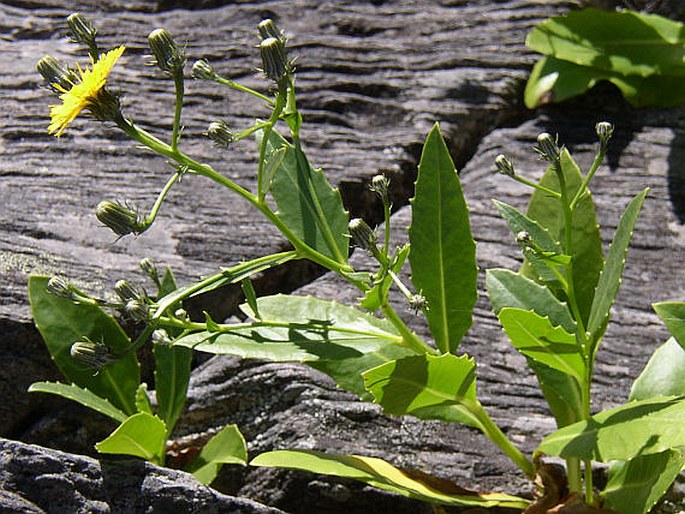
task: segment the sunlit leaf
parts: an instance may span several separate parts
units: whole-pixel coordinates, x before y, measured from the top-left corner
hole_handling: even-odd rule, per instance
[[[29,387],[28,392],[40,392],[58,395],[81,404],[89,408],[107,416],[120,423],[124,421],[127,417],[125,413],[114,406],[107,400],[86,389],[80,387],[75,384],[67,384],[55,382],[35,382]]]
[[[630,400],[639,400],[651,398],[657,396],[685,396],[685,350],[674,338],[670,338],[656,350],[643,370],[633,384],[630,395]]]
[[[194,475],[197,480],[204,484],[209,485],[216,477],[223,464],[234,464],[247,465],[247,447],[243,436],[236,425],[228,425],[215,435],[211,437],[194,460],[187,466],[186,470]]]
[[[108,437],[94,446],[100,453],[115,454],[122,454],[136,456],[157,464],[163,464],[167,430],[163,421],[149,413],[141,412],[129,417]]]
[[[664,323],[678,343],[685,349],[685,302],[661,302],[653,304],[654,310]]]

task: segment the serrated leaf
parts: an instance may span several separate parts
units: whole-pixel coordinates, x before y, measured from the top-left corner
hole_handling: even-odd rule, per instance
[[[590,354],[594,355],[608,323],[610,316],[610,310],[615,301],[620,286],[628,248],[640,211],[648,190],[646,188],[629,203],[620,220],[613,239],[601,274],[598,281],[587,326],[587,330],[591,336],[592,345]]]
[[[685,458],[679,451],[671,450],[663,452],[644,456],[640,455],[629,461],[619,461],[612,463],[609,469],[609,480],[601,495],[604,499],[604,507],[625,514],[646,514],[666,492],[677,477],[685,464]]]
[[[425,354],[407,357],[383,364],[367,371],[363,374],[365,386],[374,396],[374,401],[382,406],[385,412],[395,415],[409,414],[418,409],[446,405],[461,405],[465,400],[476,401],[476,368],[474,360],[465,355],[460,357],[449,354],[434,356]]]
[[[503,202],[493,199],[492,201],[498,211],[509,227],[512,233],[516,236],[519,232],[523,231],[527,232],[534,243],[540,246],[542,250],[549,252],[560,253],[561,249],[559,243],[552,238],[547,230],[535,221],[531,219],[513,207]]]
[[[498,317],[504,329],[515,348],[528,357],[544,365],[555,369],[576,379],[580,385],[585,384],[585,363],[579,346],[574,335],[568,333],[561,327],[554,327],[549,319],[541,316],[532,311],[515,308],[504,308],[500,312]]]
[[[130,340],[115,320],[96,305],[76,304],[70,300],[58,297],[48,292],[47,285],[49,277],[39,276],[30,276],[29,281],[29,296],[32,313],[35,323],[44,340],[53,360],[67,379],[80,387],[108,400],[116,407],[128,415],[136,412],[135,401],[135,394],[140,381],[139,365],[134,354],[126,351],[130,344]],[[73,359],[70,354],[71,344],[86,337],[95,342],[101,342],[107,345],[118,358],[104,366],[97,372]]]
[[[342,264],[346,264],[349,250],[348,228],[349,216],[343,205],[339,190],[331,187],[321,170],[315,170],[309,163],[303,152],[289,143],[273,129],[269,134],[267,148],[267,163],[273,152],[286,150],[271,184],[271,193],[278,208],[277,215],[302,241],[312,248]]]
[[[162,343],[153,345],[153,352],[155,360],[155,393],[158,405],[157,414],[165,424],[170,434],[173,429],[184,408],[190,378],[192,357],[192,351],[188,348],[177,346],[170,346]]]
[[[440,351],[444,353],[453,353],[472,322],[472,314],[477,298],[477,268],[475,258],[475,243],[471,234],[468,210],[457,173],[437,123],[429,133],[423,148],[415,189],[415,197],[411,200],[412,218],[409,234],[411,249],[409,260],[411,267],[411,279],[415,289],[427,298],[428,308],[426,315],[432,334]]]
[[[658,397],[645,400],[634,401],[622,406],[600,412],[588,419],[560,429],[544,438],[536,451],[565,458],[575,457],[584,460],[593,460],[603,462],[615,460],[629,460],[639,455],[649,455],[685,446],[685,397]]]
[[[664,323],[677,342],[685,349],[685,302],[662,302],[653,304],[653,308],[657,314]]]
[[[141,383],[138,388],[136,394],[135,398],[136,408],[138,412],[145,412],[150,414],[154,414],[148,393],[147,384]]]
[[[226,426],[219,432],[211,437],[194,460],[187,466],[186,471],[190,472],[200,482],[208,486],[216,477],[223,464],[234,464],[247,465],[247,448],[243,435],[235,424]]]
[[[395,467],[381,459],[354,455],[339,455],[314,451],[300,450],[282,450],[260,454],[251,461],[249,465],[293,469],[353,479],[360,481],[381,489],[426,502],[453,506],[489,508],[498,506],[516,508],[525,508],[530,501],[521,498],[499,493],[480,493],[462,488],[449,481],[420,473]]]
[[[685,76],[683,41],[683,24],[657,15],[643,14],[628,10],[615,12],[610,12],[594,9],[585,9],[562,16],[549,18],[533,28],[526,38],[526,44],[538,52],[577,64],[617,72],[623,75],[638,75],[644,77],[655,74],[667,73],[673,75]]]
[[[148,413],[143,412],[132,415],[128,418],[108,437],[94,446],[100,453],[113,454],[122,454],[140,457],[156,464],[163,465],[167,430],[163,421]]]
[[[392,277],[388,274],[380,283],[376,284],[370,289],[366,293],[360,304],[362,308],[372,311],[379,309],[381,307],[382,299],[386,297],[389,290],[393,282]],[[399,273],[409,253],[410,246],[406,245],[398,249],[394,259],[390,266],[390,272]]]
[[[573,281],[576,299],[583,322],[586,324],[589,316],[595,289],[604,262],[600,234],[591,195],[588,191],[576,205],[572,220],[572,250]],[[560,200],[536,189],[532,196],[527,211],[527,216],[546,229],[554,240],[562,242],[564,230],[564,217]],[[566,149],[561,152],[560,162],[566,186],[568,197],[572,198],[582,183],[583,177],[578,167]],[[540,184],[554,191],[560,191],[558,176],[551,165],[541,180]],[[535,278],[537,274],[525,263],[522,272],[527,276]]]
[[[120,423],[126,419],[127,415],[122,411],[110,403],[107,399],[103,398],[88,390],[80,387],[75,384],[67,384],[56,382],[35,382],[28,388],[28,392],[40,392],[54,394],[79,403],[108,417]]]
[[[685,349],[679,345],[674,338],[670,338],[662,345],[656,349],[645,367],[633,384],[629,400],[639,400],[651,398],[657,396],[685,396]]]

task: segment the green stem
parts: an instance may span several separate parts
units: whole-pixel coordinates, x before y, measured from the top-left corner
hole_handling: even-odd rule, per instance
[[[593,477],[592,474],[592,460],[585,460],[584,463],[585,492],[585,502],[589,505],[594,505]]]
[[[604,148],[600,147],[600,149],[596,154],[590,169],[570,204],[570,208],[572,211],[585,194],[588,189],[589,183],[598,169],[605,156],[606,152]]]
[[[182,71],[174,74],[175,96],[176,94],[174,117],[171,141],[171,150],[175,152],[177,150],[180,137],[180,132],[181,116],[184,94],[184,80]]]
[[[268,184],[264,185],[264,168],[266,161],[266,153],[270,135],[275,125],[279,119],[285,105],[285,96],[281,93],[277,94],[272,113],[269,119],[264,125],[262,132],[262,138],[260,148],[258,166],[257,180],[258,202],[263,202],[268,189]]]
[[[567,475],[569,490],[573,492],[582,493],[581,467],[580,462],[578,458],[573,457],[566,460],[567,466]]]
[[[518,175],[512,175],[513,179],[523,184],[533,188],[556,198],[561,198],[561,195],[557,192],[538,183],[533,182]]]
[[[264,101],[273,107],[274,105],[274,100],[270,98],[265,95],[231,80],[221,77],[217,75],[213,80],[218,83],[239,91],[247,93],[260,99]]]
[[[400,333],[402,337],[404,345],[410,348],[419,354],[431,354],[435,355],[436,351],[425,344],[414,332],[410,330],[389,304],[385,303],[381,306],[381,310],[384,315],[395,327]]]
[[[145,219],[145,224],[148,225],[153,223],[161,207],[166,196],[170,190],[173,185],[178,181],[183,174],[181,170],[177,170],[167,182],[162,190],[159,194],[158,197],[149,214]]]

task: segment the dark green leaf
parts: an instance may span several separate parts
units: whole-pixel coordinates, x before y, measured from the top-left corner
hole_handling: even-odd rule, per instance
[[[305,450],[282,450],[260,454],[251,461],[249,465],[294,469],[358,480],[381,489],[426,502],[453,506],[489,508],[497,506],[521,509],[527,506],[529,501],[524,499],[499,493],[479,493],[462,488],[451,482],[414,471],[397,468],[381,459],[354,455],[341,455]]]
[[[210,438],[196,458],[189,465],[186,470],[194,475],[197,480],[208,486],[215,478],[224,463],[246,465],[247,463],[247,447],[243,436],[236,425],[228,425],[219,432]]]
[[[257,295],[251,280],[249,277],[241,280],[241,287],[247,303],[252,310],[256,319],[261,319],[261,316],[258,310],[257,301]]]
[[[685,349],[685,302],[661,302],[653,304],[654,310],[664,323],[678,343]]]
[[[674,338],[670,338],[655,351],[644,369],[633,384],[629,400],[639,400],[651,398],[657,396],[685,396],[685,349],[679,345]]]
[[[97,450],[101,453],[112,454],[123,454],[139,457],[159,465],[163,465],[167,431],[164,422],[158,418],[147,413],[141,412],[129,417],[108,437],[95,445]]]
[[[559,428],[572,424],[582,419],[584,414],[584,408],[581,389],[577,380],[571,376],[527,357],[528,365],[535,373],[544,396]]]
[[[467,207],[457,173],[437,123],[428,135],[422,153],[412,206],[412,220],[409,232],[411,249],[409,257],[412,273],[411,279],[416,290],[426,297],[428,304],[426,315],[433,336],[440,351],[444,353],[454,352],[462,338],[472,323],[472,313],[477,297],[477,268],[475,258],[475,243],[471,234]]]
[[[562,428],[545,438],[536,451],[565,458],[575,457],[584,460],[593,460],[603,462],[615,460],[629,460],[639,455],[649,455],[685,446],[685,397],[658,397],[650,399],[631,402],[625,405],[598,413],[587,420]]]
[[[110,401],[113,405],[127,414],[136,413],[135,396],[140,381],[138,361],[133,353],[126,353],[130,340],[115,320],[96,305],[75,304],[68,299],[60,298],[47,291],[48,277],[38,276],[31,276],[29,280],[29,296],[33,317],[51,355],[56,364],[67,379],[80,387]],[[105,366],[98,372],[74,360],[70,354],[71,344],[86,337],[92,341],[106,344],[118,358]]]
[[[171,268],[167,267],[160,283],[159,296],[160,297],[170,294],[176,290],[177,286],[176,281]]]
[[[164,422],[170,434],[172,431],[185,405],[187,391],[190,378],[192,355],[192,350],[179,346],[171,346],[162,343],[154,345],[153,350],[155,361],[155,391],[158,407],[158,415]]]
[[[86,389],[80,387],[75,384],[67,384],[55,382],[35,382],[29,387],[28,392],[39,392],[55,394],[79,403],[89,408],[107,416],[120,423],[124,421],[127,417],[125,413],[112,405],[109,401],[97,395]]]

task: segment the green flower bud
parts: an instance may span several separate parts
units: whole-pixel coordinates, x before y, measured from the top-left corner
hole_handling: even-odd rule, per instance
[[[64,65],[50,55],[46,55],[36,65],[37,70],[45,80],[50,89],[57,93],[61,93],[71,89],[77,79],[76,75]]]
[[[424,310],[428,310],[428,303],[426,297],[419,293],[414,294],[408,299],[411,310],[416,314]]]
[[[198,79],[210,80],[214,80],[217,76],[212,66],[206,60],[202,59],[196,61],[193,65],[191,73],[192,73],[193,78]]]
[[[154,261],[150,258],[145,258],[140,261],[139,265],[144,274],[148,276],[153,282],[158,283],[159,281],[159,275],[157,267]]]
[[[352,243],[355,246],[369,251],[373,251],[376,249],[377,237],[375,233],[363,219],[355,218],[350,221],[348,227],[349,232]]]
[[[208,137],[212,140],[215,146],[220,147],[227,147],[235,141],[235,135],[228,127],[224,121],[215,121],[210,124],[205,134]]]
[[[104,366],[113,360],[110,350],[107,346],[101,343],[95,343],[85,337],[84,340],[73,343],[70,349],[70,354],[72,358],[94,369],[99,370]]]
[[[157,329],[153,332],[151,337],[153,344],[158,344],[166,346],[172,345],[172,341],[168,334],[166,330],[162,329]]]
[[[90,46],[94,45],[97,34],[97,31],[92,23],[84,16],[80,13],[73,13],[66,19],[70,34],[70,39],[74,42],[84,44]]]
[[[260,36],[262,40],[270,38],[275,38],[285,42],[285,38],[282,32],[277,27],[275,23],[272,19],[267,19],[262,20],[258,25],[258,28]]]
[[[183,67],[185,63],[185,58],[184,53],[177,45],[169,32],[165,29],[156,29],[149,34],[148,39],[149,45],[155,58],[157,66],[164,72],[171,75],[182,74]]]
[[[149,308],[147,304],[140,300],[135,299],[131,299],[126,302],[123,309],[125,313],[133,320],[137,322],[147,322],[149,319]]]
[[[543,133],[538,136],[537,141],[538,145],[534,150],[544,159],[551,163],[557,162],[560,158],[561,151],[558,145],[558,138],[554,138],[548,133]]]
[[[526,247],[531,247],[532,243],[532,239],[530,235],[527,231],[519,231],[516,235],[516,240],[519,245]]]
[[[174,317],[178,318],[180,320],[184,321],[188,320],[188,315],[187,311],[181,308],[178,308],[174,313]]]
[[[146,230],[148,226],[137,212],[120,203],[116,203],[108,201],[104,201],[99,203],[96,209],[96,218],[119,236],[124,236],[130,234],[138,235]]]
[[[595,129],[601,145],[603,149],[605,149],[614,132],[614,127],[611,123],[603,121],[596,124]]]
[[[58,297],[63,298],[70,299],[74,299],[74,291],[71,285],[64,279],[55,275],[54,277],[50,278],[47,285],[47,290],[52,294]]]
[[[371,181],[370,190],[374,192],[379,196],[382,201],[384,205],[389,205],[388,189],[390,181],[385,175],[380,174],[374,176]]]
[[[131,285],[128,281],[124,280],[118,280],[115,285],[114,288],[117,295],[121,300],[121,301],[125,303],[131,300],[141,300],[142,297],[139,291]]]
[[[515,174],[515,169],[513,163],[504,155],[500,154],[495,158],[495,162],[498,172],[502,174],[510,177],[514,177],[516,173]]]
[[[283,43],[280,39],[273,37],[268,37],[261,42],[260,47],[260,52],[263,65],[263,70],[266,77],[278,83],[284,79],[290,71],[290,64],[287,59],[285,48]]]

